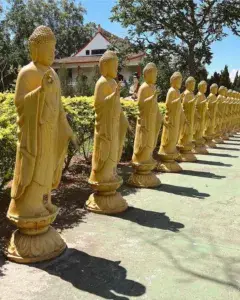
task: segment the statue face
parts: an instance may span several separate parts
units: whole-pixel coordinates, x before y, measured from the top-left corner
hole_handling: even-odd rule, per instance
[[[214,87],[211,88],[211,93],[215,95],[217,94],[218,88],[214,86]]]
[[[177,89],[180,89],[182,85],[182,77],[179,76],[179,77],[174,78],[172,81],[171,86]]]
[[[50,66],[53,64],[55,56],[55,49],[56,43],[53,41],[51,41],[47,43],[42,43],[37,46],[37,62],[45,66]]]
[[[195,81],[191,81],[187,83],[186,86],[189,91],[193,92],[195,89],[196,82]]]
[[[157,70],[155,68],[151,68],[153,69],[150,69],[144,74],[145,80],[148,84],[155,84],[157,79]]]
[[[107,61],[105,65],[106,71],[107,76],[111,78],[115,78],[117,77],[118,69],[118,60],[116,59],[112,59],[108,61]]]
[[[205,84],[204,84],[199,87],[199,91],[202,93],[206,93],[207,89],[207,85]]]

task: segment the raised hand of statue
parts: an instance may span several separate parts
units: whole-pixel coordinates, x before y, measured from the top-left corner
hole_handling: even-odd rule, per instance
[[[51,92],[53,88],[53,84],[54,80],[53,77],[52,72],[49,68],[49,70],[45,72],[43,78],[42,77],[42,82],[41,86],[43,91],[46,92]]]

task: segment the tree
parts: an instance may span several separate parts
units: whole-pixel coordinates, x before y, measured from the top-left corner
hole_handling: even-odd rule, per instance
[[[240,76],[238,74],[238,70],[237,73],[236,73],[234,81],[232,85],[232,88],[237,91],[240,91]]]
[[[232,85],[229,74],[228,67],[226,64],[224,68],[222,72],[221,70],[221,76],[219,84],[220,86],[222,85],[229,89],[233,88],[232,87]]]
[[[239,0],[177,0],[179,1],[171,0],[118,0],[117,4],[113,7],[111,20],[120,22],[124,27],[129,28],[129,39],[135,42],[135,47],[153,55],[161,61],[163,58],[176,65],[180,71],[186,70],[189,75],[196,76],[200,68],[202,71],[206,63],[210,64],[212,57],[211,44],[215,41],[219,41],[227,35],[223,28],[229,28],[235,35],[240,35],[240,30],[239,26],[240,18],[240,4]]]
[[[232,86],[234,90],[237,86],[239,80],[238,71],[237,70]]]
[[[221,77],[220,73],[216,72],[214,72],[214,74],[210,77],[211,78],[207,80],[208,84],[208,95],[210,91],[210,86],[214,83],[216,83],[219,87],[220,85],[220,81]]]
[[[95,23],[88,23],[84,25],[84,18],[85,10],[79,1],[69,0],[8,0],[7,8],[0,17],[0,65],[1,69],[0,80],[0,90],[2,91],[10,87],[11,83],[16,77],[17,69],[21,66],[25,65],[29,60],[28,39],[36,27],[40,25],[46,25],[51,27],[55,34],[57,39],[56,52],[56,57],[59,58],[70,56],[85,44],[92,36],[96,29]],[[0,12],[1,15],[1,7]]]

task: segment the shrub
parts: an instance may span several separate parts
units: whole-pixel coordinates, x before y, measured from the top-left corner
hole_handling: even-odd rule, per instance
[[[77,137],[79,144],[79,149],[77,150],[70,144],[67,156],[65,162],[64,170],[67,170],[73,157],[79,152],[85,157],[86,162],[90,163],[93,144],[94,128],[95,114],[93,104],[93,97],[62,97],[63,104],[70,124]],[[0,190],[6,182],[12,178],[15,160],[17,135],[16,116],[16,111],[13,100],[15,94],[0,94],[0,175]],[[125,162],[131,160],[135,133],[135,127],[138,111],[137,102],[131,101],[121,100],[122,106],[130,124],[130,128],[126,136],[126,140],[122,158]],[[159,102],[160,111],[164,114],[165,109],[165,105]]]

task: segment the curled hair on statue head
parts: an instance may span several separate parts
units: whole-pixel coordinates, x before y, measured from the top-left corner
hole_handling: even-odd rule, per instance
[[[29,42],[30,55],[31,55],[33,61],[36,62],[38,57],[38,45],[46,43],[52,42],[56,43],[56,39],[53,32],[49,27],[41,25],[35,29],[30,37],[28,42]]]

